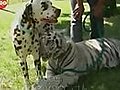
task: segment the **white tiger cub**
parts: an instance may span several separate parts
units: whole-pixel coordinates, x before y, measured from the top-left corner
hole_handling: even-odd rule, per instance
[[[96,70],[100,69],[104,67],[109,68],[119,65],[120,61],[120,41],[113,39],[101,38],[88,40],[77,43],[69,42],[67,42],[63,36],[53,31],[54,32],[48,32],[44,35],[43,40],[45,51],[48,54],[42,56],[45,57],[49,57],[47,71],[47,80],[41,80],[36,88],[36,90],[65,90],[65,88],[78,82],[80,76],[87,74],[88,72],[92,70]]]

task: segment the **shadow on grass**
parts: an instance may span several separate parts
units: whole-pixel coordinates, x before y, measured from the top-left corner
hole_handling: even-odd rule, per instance
[[[108,23],[105,23],[105,33],[107,37],[111,37],[120,39],[120,35],[119,37],[120,33],[120,14],[116,15],[115,15],[109,18],[108,18],[104,20]],[[119,10],[120,12],[120,7],[118,8]]]
[[[109,69],[105,69],[101,71],[97,72],[93,72],[93,73],[87,75],[87,79],[85,83],[88,90],[119,90],[120,88],[120,81],[119,77],[120,79],[119,75],[120,77],[120,72],[119,71],[120,67],[116,67],[118,68]]]
[[[120,80],[119,78],[120,74],[119,69],[120,71],[120,67],[115,67],[117,68],[109,68],[111,69],[105,68],[104,69],[97,71],[92,71],[88,74],[80,77],[79,79],[79,83],[76,84],[71,86],[64,90],[67,90],[119,90],[120,88]],[[84,89],[83,88],[83,82],[84,84]],[[82,86],[82,89],[81,88]]]

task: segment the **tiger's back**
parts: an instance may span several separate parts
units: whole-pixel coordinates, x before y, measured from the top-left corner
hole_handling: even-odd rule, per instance
[[[119,65],[120,61],[120,41],[115,39],[110,39],[102,38],[104,39],[99,38],[101,39],[94,39],[85,41],[78,43],[75,45],[76,49],[75,52],[76,50],[78,54],[76,58],[76,59],[79,58],[79,59],[78,63],[79,61],[83,67],[84,65],[84,69],[82,70],[93,69],[100,69],[104,67],[109,68],[114,67],[118,65]],[[79,68],[79,65],[78,66]]]

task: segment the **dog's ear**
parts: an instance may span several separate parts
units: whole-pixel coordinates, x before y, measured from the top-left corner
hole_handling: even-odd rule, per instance
[[[48,9],[48,4],[45,2],[41,2],[41,3],[43,10],[43,11]]]
[[[22,18],[28,21],[28,20],[32,19],[33,15],[32,10],[32,4],[27,4],[25,8],[24,12],[22,16]]]

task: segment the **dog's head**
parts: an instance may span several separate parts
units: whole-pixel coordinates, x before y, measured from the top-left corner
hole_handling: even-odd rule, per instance
[[[24,12],[23,17],[26,17],[27,20],[32,18],[33,19],[38,22],[44,21],[47,22],[52,23],[56,23],[57,22],[57,18],[60,16],[61,10],[53,6],[52,7],[52,2],[49,0],[31,0],[30,4],[26,5],[25,11]]]

